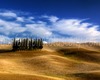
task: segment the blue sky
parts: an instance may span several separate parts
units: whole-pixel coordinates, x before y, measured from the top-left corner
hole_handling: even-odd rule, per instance
[[[26,36],[35,37],[40,37],[45,38],[46,41],[51,42],[60,41],[79,42],[83,42],[96,41],[96,42],[100,41],[100,17],[100,0],[0,0],[0,38],[2,38],[0,41],[0,42],[5,41],[9,41],[14,37],[28,37]]]

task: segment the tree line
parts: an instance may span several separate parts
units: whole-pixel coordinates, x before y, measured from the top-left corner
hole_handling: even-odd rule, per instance
[[[12,44],[14,52],[16,50],[29,50],[38,49],[42,49],[43,47],[43,40],[41,39],[34,39],[30,38],[18,39],[14,38],[13,40],[13,44]]]

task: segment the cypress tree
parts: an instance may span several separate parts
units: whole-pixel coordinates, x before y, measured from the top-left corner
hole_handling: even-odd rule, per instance
[[[40,42],[40,47],[38,48],[42,49],[43,47],[43,41],[41,37]]]
[[[32,42],[32,49],[36,48],[35,47],[35,38]]]
[[[32,50],[32,37],[30,40],[30,46]]]
[[[40,39],[38,39],[38,48],[39,50],[40,43]]]
[[[13,40],[13,50],[15,50],[15,37]]]
[[[38,45],[38,39],[36,37],[36,44],[35,48],[37,49]]]
[[[27,37],[25,45],[26,49],[28,49],[28,45],[27,47],[28,43],[28,39]]]
[[[35,39],[34,42],[34,49],[36,49],[37,45],[37,39]]]

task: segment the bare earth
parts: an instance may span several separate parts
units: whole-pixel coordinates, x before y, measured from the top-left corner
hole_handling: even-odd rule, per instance
[[[45,44],[43,49],[42,50],[24,51],[18,51],[14,52],[10,51],[11,47],[11,45],[0,45],[0,80],[100,80],[100,44],[98,43],[92,44],[91,42],[91,45],[87,43],[87,44],[66,43],[60,43],[62,42],[58,43]]]

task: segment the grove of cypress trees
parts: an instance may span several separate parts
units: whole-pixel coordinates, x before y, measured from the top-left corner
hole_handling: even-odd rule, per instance
[[[14,37],[12,46],[14,51],[17,50],[26,50],[30,49],[28,50],[37,49],[42,49],[43,47],[43,40],[41,39],[36,39],[38,38],[34,39],[30,38],[31,39],[25,38],[27,39],[22,39],[16,40]]]

